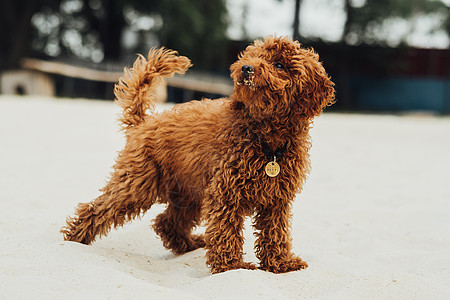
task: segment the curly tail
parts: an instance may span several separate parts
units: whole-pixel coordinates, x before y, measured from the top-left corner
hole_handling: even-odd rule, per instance
[[[123,113],[119,120],[123,125],[123,129],[126,130],[141,123],[145,120],[147,108],[153,110],[155,101],[154,96],[151,92],[161,81],[163,77],[171,77],[175,73],[184,74],[187,69],[192,66],[190,60],[186,57],[182,56],[178,56],[176,51],[163,48],[158,49],[153,48],[149,51],[147,60],[140,54],[131,69],[125,67],[124,75],[115,86],[114,91],[116,98],[116,103],[123,108]]]

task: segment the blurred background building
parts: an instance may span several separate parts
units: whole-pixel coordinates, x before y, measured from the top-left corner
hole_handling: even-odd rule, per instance
[[[425,111],[450,114],[450,0],[162,0],[1,0],[0,5],[0,93],[53,95],[57,96],[113,99],[113,86],[125,66],[130,66],[138,53],[146,54],[149,48],[163,45],[191,58],[194,66],[187,76],[167,81],[168,89],[163,91],[161,98],[176,102],[205,97],[220,97],[233,91],[228,69],[237,56],[253,39],[272,34],[293,36],[306,47],[312,47],[319,53],[326,68],[336,85],[338,103],[332,109],[362,111]]]

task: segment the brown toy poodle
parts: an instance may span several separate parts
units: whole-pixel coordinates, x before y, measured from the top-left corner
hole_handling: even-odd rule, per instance
[[[314,117],[334,101],[334,85],[313,50],[303,49],[299,43],[288,38],[271,37],[262,40],[257,40],[244,51],[230,68],[235,92],[228,98],[197,101],[177,105],[170,111],[147,114],[153,107],[154,101],[151,92],[163,77],[185,72],[191,65],[189,59],[167,49],[151,49],[147,59],[140,56],[115,87],[116,102],[124,109],[121,118],[126,136],[126,145],[119,154],[110,179],[99,197],[89,203],[79,203],[75,217],[67,219],[67,225],[61,230],[65,240],[89,244],[99,236],[106,235],[113,226],[117,227],[143,214],[155,203],[166,203],[166,210],[155,219],[153,228],[160,237],[164,246],[178,255],[202,247],[206,247],[206,262],[213,274],[238,268],[255,269],[255,264],[243,262],[243,225],[245,216],[253,216],[256,239],[255,245],[256,257],[260,260],[259,268],[276,273],[288,272],[306,268],[307,264],[292,253],[290,229],[292,204],[296,194],[300,191],[309,171],[310,128]],[[192,235],[192,229],[203,222],[207,225],[205,235]]]

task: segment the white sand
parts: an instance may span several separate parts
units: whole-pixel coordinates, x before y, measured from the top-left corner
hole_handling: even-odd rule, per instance
[[[123,143],[116,119],[119,109],[111,102],[22,98],[0,96],[0,299],[298,299],[450,299],[450,119],[441,117],[325,114],[318,119],[313,130],[312,174],[294,206],[293,233],[294,251],[311,265],[307,270],[279,275],[258,271],[237,270],[211,276],[205,266],[204,249],[176,257],[163,248],[159,239],[149,227],[151,221],[162,208],[154,207],[144,217],[129,224],[90,246],[63,241],[59,230],[78,202],[88,202],[97,196]],[[245,232],[247,260],[256,261],[251,248],[254,241],[249,221]]]

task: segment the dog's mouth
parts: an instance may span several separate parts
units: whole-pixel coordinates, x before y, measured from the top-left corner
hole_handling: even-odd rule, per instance
[[[256,89],[255,88],[255,81],[254,83],[255,75],[255,67],[252,65],[246,64],[241,66],[240,71],[241,71],[239,75],[240,75],[237,79],[236,84],[239,85],[243,85],[248,87],[252,90]]]
[[[251,77],[239,79],[236,83],[238,85],[243,85],[248,86],[251,90],[255,90],[255,84],[253,80],[254,78],[252,75]]]

